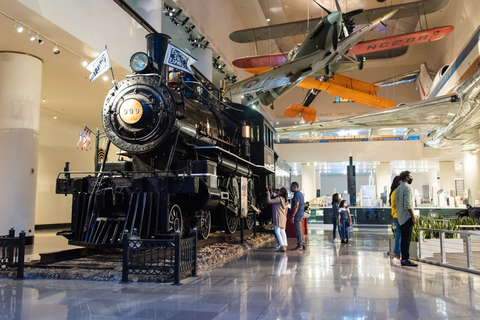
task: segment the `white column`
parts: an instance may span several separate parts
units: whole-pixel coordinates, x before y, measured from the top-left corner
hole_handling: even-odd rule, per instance
[[[442,189],[450,192],[450,191],[455,189],[455,162],[453,161],[440,161],[439,164],[439,176],[440,178],[439,183],[439,187]]]
[[[427,179],[429,186],[429,190],[430,198],[433,198],[433,201],[435,205],[439,205],[437,192],[440,188],[439,187],[437,176],[438,176],[437,170],[433,169],[428,169],[427,175]]]
[[[469,189],[472,199],[469,199],[470,205],[474,205],[474,200],[479,200],[478,193],[480,190],[480,158],[479,153],[468,152],[464,152],[463,171],[464,172],[465,188],[468,192]]]
[[[27,238],[27,243],[33,241],[35,217],[35,209],[39,139],[39,123],[42,73],[42,61],[35,57],[20,53],[0,52],[0,172],[0,215],[1,227],[0,234],[7,234],[8,230],[12,225],[17,231],[25,230]]]
[[[192,54],[197,60],[194,65],[208,80],[212,81],[213,77],[212,51],[211,49],[207,48],[203,49],[198,47],[192,50]],[[218,84],[214,85],[218,86]]]
[[[376,191],[377,197],[380,198],[382,192],[388,192],[388,190],[391,184],[390,178],[392,174],[391,162],[381,162],[376,165],[375,169]],[[388,198],[387,201],[388,203]]]
[[[162,6],[163,1],[159,0],[144,0],[140,1],[136,0],[126,0],[126,3],[133,9],[149,24],[159,33],[163,32],[162,31],[162,17],[168,18],[163,14],[163,4]]]
[[[305,199],[305,201],[309,201],[315,198],[316,198],[316,177],[315,166],[312,162],[311,164],[302,164],[302,190],[300,190],[304,193]]]
[[[316,184],[315,182],[316,188],[315,192],[315,196],[316,198],[317,194],[316,190],[320,189],[321,193],[321,195],[325,195],[326,194],[324,190],[321,190],[321,170],[318,170],[317,168],[316,173]]]

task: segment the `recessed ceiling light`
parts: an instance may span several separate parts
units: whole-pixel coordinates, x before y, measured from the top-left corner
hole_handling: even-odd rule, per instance
[[[270,18],[267,18],[266,21],[269,22],[271,21]]]
[[[46,102],[46,99],[42,99],[42,102]]]
[[[84,60],[83,59],[82,64],[85,68],[88,64],[88,62]]]
[[[53,119],[57,119],[57,116],[54,116]]]

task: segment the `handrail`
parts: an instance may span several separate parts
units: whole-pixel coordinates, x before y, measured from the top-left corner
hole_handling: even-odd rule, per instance
[[[452,233],[456,233],[468,235],[475,235],[480,236],[480,233],[471,232],[467,231],[453,230],[439,229],[421,228],[416,229],[419,231],[426,231],[441,232]]]

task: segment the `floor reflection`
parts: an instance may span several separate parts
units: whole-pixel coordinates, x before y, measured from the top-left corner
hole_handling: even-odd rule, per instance
[[[277,253],[269,246],[252,251],[243,257],[226,263],[220,267],[202,271],[199,277],[186,279],[181,286],[152,283],[133,283],[123,284],[111,282],[45,280],[24,280],[0,279],[0,319],[235,319],[330,319],[334,320],[369,319],[479,319],[480,276],[420,263],[418,269],[395,266],[383,255],[388,246],[388,235],[386,231],[373,230],[355,231],[349,244],[332,244],[331,233],[319,229],[310,234],[308,251]]]

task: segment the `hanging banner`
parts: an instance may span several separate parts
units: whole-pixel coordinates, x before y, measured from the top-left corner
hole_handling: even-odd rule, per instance
[[[169,44],[167,50],[165,58],[164,63],[176,69],[184,71],[192,74],[194,73],[190,66],[197,61],[197,60],[173,45]]]
[[[85,68],[91,72],[92,72],[90,76],[90,82],[94,81],[97,78],[105,72],[111,68],[110,60],[108,54],[107,49],[105,49],[100,55],[95,58],[95,60],[90,63],[90,64]]]

